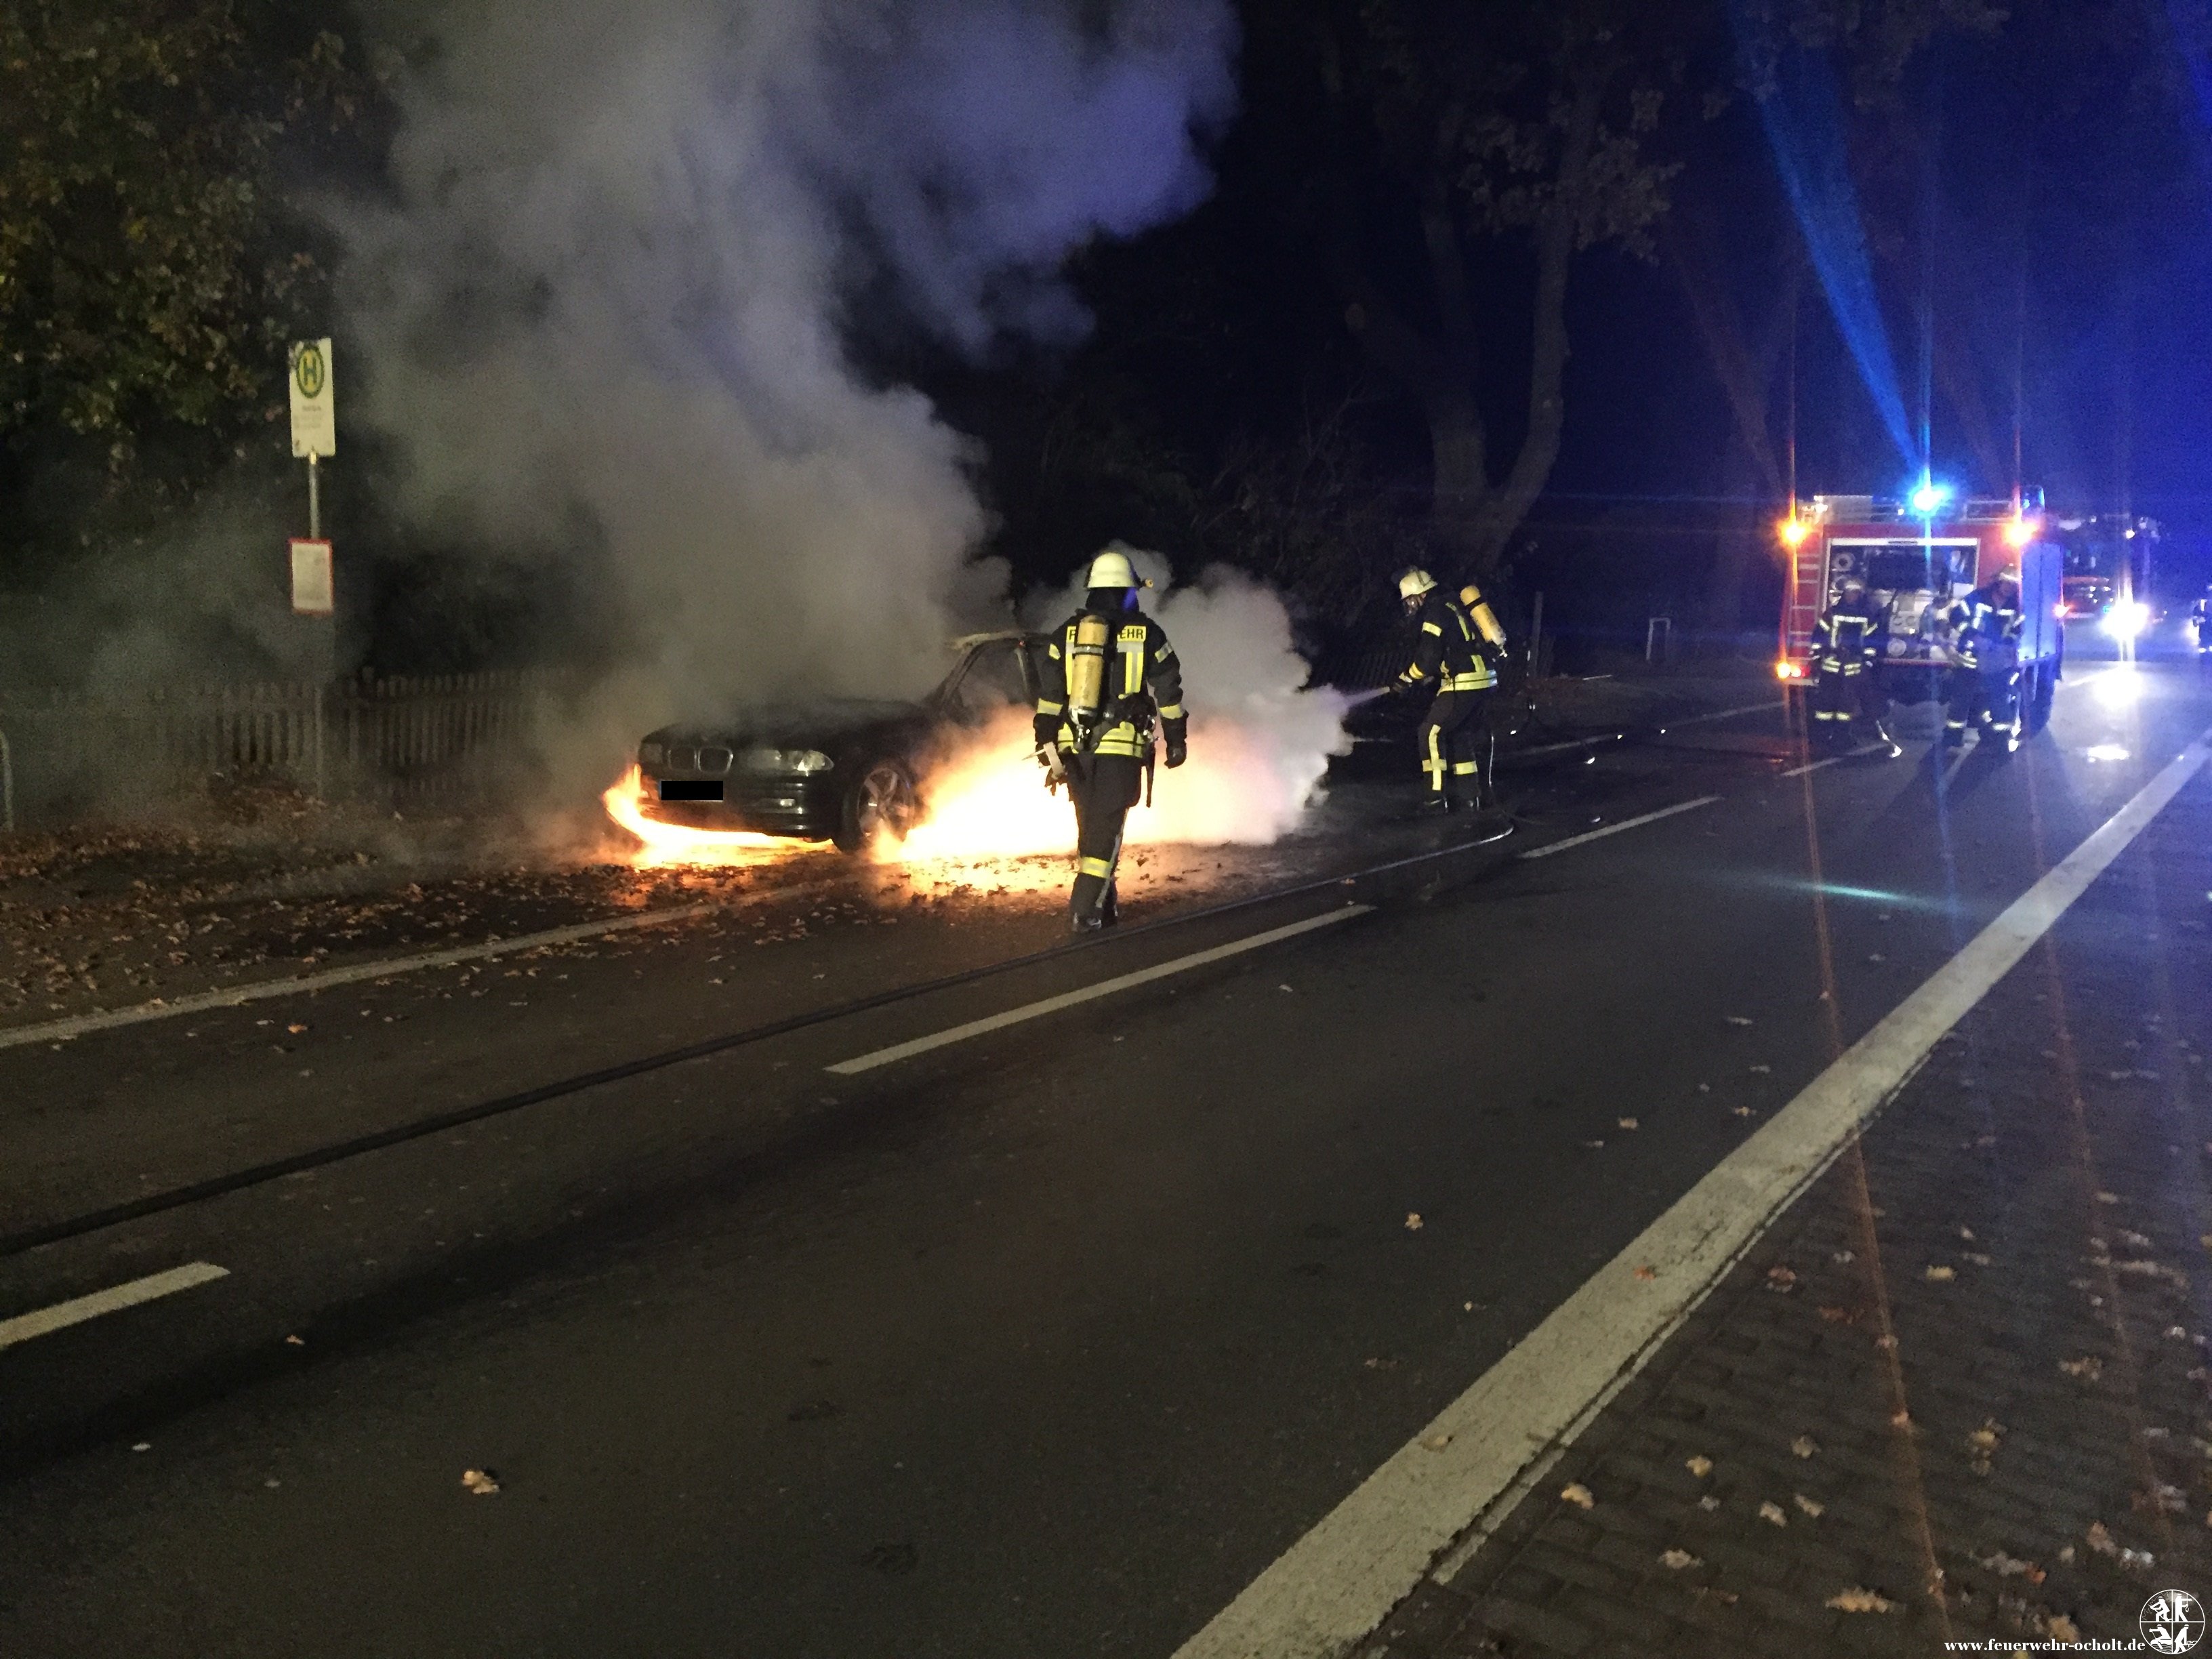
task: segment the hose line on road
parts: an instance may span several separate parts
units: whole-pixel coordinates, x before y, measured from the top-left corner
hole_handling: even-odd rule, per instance
[[[689,1043],[125,1201],[77,1216],[0,1234],[0,1260],[204,1201],[581,1092],[1031,967],[1256,907],[1358,883],[1407,868],[1479,850],[1504,838],[1500,834],[1222,902],[1079,941],[1073,941]]]

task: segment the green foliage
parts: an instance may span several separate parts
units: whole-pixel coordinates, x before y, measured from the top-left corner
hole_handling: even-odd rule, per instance
[[[220,432],[270,415],[287,338],[306,325],[320,296],[323,272],[309,230],[282,210],[279,171],[289,143],[354,123],[364,94],[335,33],[296,35],[276,16],[220,0],[9,0],[0,7],[0,441],[18,450],[62,432],[102,446],[112,471],[125,471],[149,435],[169,425]]]

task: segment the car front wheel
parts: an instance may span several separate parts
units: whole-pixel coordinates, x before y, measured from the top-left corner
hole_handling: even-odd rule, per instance
[[[913,827],[919,815],[918,798],[912,775],[900,762],[886,759],[876,762],[866,770],[847,796],[836,844],[844,851],[856,852],[883,838],[901,842]]]

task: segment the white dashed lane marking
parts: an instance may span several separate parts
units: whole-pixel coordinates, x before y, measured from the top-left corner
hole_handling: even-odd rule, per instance
[[[1710,795],[1683,802],[1522,852],[1519,856],[1524,860],[1540,859],[1715,803],[1723,797]]]
[[[1352,903],[1318,915],[1185,956],[830,1065],[825,1069],[838,1075],[854,1075],[1244,953],[1370,913],[1372,906]]]
[[[227,1268],[201,1261],[134,1280],[0,1322],[0,1350],[109,1314],[155,1300],[228,1276]]]

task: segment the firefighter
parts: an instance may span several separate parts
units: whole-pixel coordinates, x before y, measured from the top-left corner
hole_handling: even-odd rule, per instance
[[[2017,708],[2018,643],[2024,620],[2017,575],[2008,568],[1951,605],[1944,618],[1952,629],[1954,665],[1950,672],[1944,744],[1948,750],[1962,747],[1969,724],[1978,724],[1981,742],[2002,741],[2008,754],[2019,747],[2019,723]]]
[[[2208,588],[2208,594],[2198,598],[2192,605],[2190,615],[2195,644],[2200,658],[2212,658],[2212,588]]]
[[[1164,740],[1166,766],[1178,768],[1187,758],[1187,714],[1182,706],[1179,663],[1164,629],[1138,609],[1139,581],[1125,551],[1116,543],[1097,556],[1089,568],[1084,605],[1051,635],[1036,708],[1035,736],[1051,783],[1066,781],[1077,818],[1078,870],[1070,900],[1071,928],[1079,933],[1110,925],[1117,920],[1115,872],[1127,817],[1152,768],[1155,718]]]
[[[1888,709],[1881,679],[1881,659],[1887,631],[1887,608],[1872,601],[1863,580],[1854,573],[1841,579],[1836,599],[1814,626],[1812,651],[1818,668],[1812,707],[1815,740],[1826,748],[1845,749],[1856,746],[1856,720],[1863,716],[1893,757],[1902,752],[1882,724]]]
[[[1413,658],[1395,683],[1402,690],[1433,686],[1435,695],[1417,731],[1418,758],[1425,779],[1422,811],[1440,815],[1480,805],[1480,741],[1486,725],[1486,699],[1498,684],[1497,662],[1502,659],[1504,633],[1477,588],[1468,587],[1474,609],[1439,587],[1428,571],[1414,568],[1401,574],[1398,585],[1402,605],[1417,627]]]

